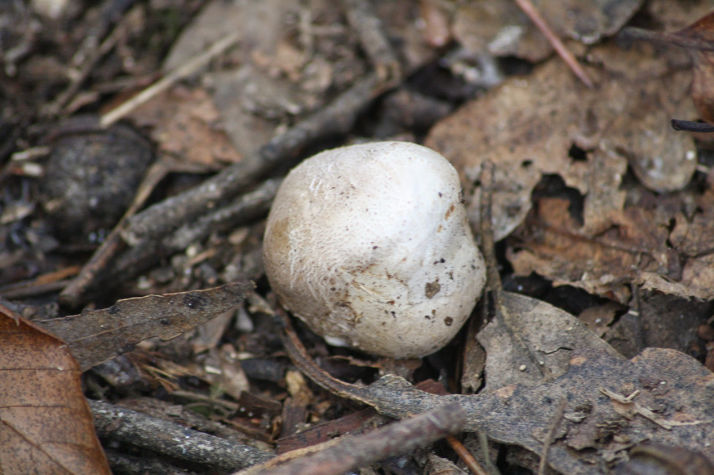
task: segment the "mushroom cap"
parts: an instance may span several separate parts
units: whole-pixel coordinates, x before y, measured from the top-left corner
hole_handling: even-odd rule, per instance
[[[280,186],[267,221],[263,250],[266,274],[273,289],[284,306],[330,343],[342,343],[370,353],[397,358],[420,357],[440,349],[450,341],[467,319],[480,295],[485,282],[485,266],[469,227],[461,198],[461,188],[457,172],[444,157],[430,149],[416,144],[392,141],[361,144],[324,151],[304,161],[291,171]]]

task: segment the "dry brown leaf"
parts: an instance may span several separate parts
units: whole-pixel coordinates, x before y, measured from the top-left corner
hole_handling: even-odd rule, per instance
[[[566,404],[563,420],[556,429],[548,457],[548,465],[564,474],[591,474],[596,467],[616,468],[617,463],[626,459],[628,450],[637,443],[645,440],[696,451],[714,461],[714,448],[711,444],[714,408],[714,374],[688,355],[673,350],[649,348],[630,361],[609,351],[586,349],[573,352],[567,371],[553,380],[532,386],[511,384],[489,393],[473,395],[434,395],[419,390],[398,376],[388,375],[366,387],[346,384],[331,378],[309,363],[304,349],[297,349],[292,336],[283,340],[293,361],[317,383],[340,395],[368,404],[384,415],[401,418],[424,412],[448,402],[456,402],[466,411],[465,432],[484,431],[491,438],[499,442],[521,446],[537,454],[542,453],[544,440],[553,425],[563,400]],[[636,406],[624,416],[620,410],[622,403],[604,394],[609,394],[619,399],[629,398]]]
[[[201,87],[189,90],[182,86],[176,86],[136,109],[130,116],[139,126],[150,128],[152,139],[158,144],[159,150],[189,163],[206,167],[210,170],[220,169],[227,163],[239,161],[242,157],[231,143],[221,125],[219,113],[209,95]]]
[[[693,79],[691,87],[691,94],[700,118],[709,123],[714,123],[714,93],[711,86],[714,75],[714,15],[711,11],[712,4],[708,2],[694,2],[686,7],[677,2],[664,2],[654,1],[649,7],[650,13],[660,22],[654,22],[664,26],[668,29],[679,27],[686,21],[689,25],[672,33],[628,28],[628,36],[658,43],[673,45],[684,48],[689,54],[692,60]],[[686,121],[694,118],[677,118]],[[698,17],[697,21],[690,23],[692,19]],[[684,129],[690,129],[685,124]]]
[[[341,90],[348,86],[334,71],[334,63],[350,77],[358,77],[363,71],[363,63],[356,55],[356,44],[343,40],[349,30],[339,20],[340,7],[321,0],[311,0],[309,7],[295,0],[264,0],[239,2],[212,1],[207,4],[174,43],[164,64],[164,70],[171,70],[185,63],[208,45],[229,34],[239,34],[238,47],[232,49],[225,68],[206,72],[203,81],[211,86],[211,100],[220,112],[221,124],[233,146],[242,155],[249,155],[275,135],[279,128],[294,119],[321,106],[328,98],[325,93],[328,87]],[[326,61],[321,45],[333,41],[338,37],[342,39],[339,51],[333,48],[331,61]],[[317,42],[312,29],[322,27],[322,21],[327,21],[334,31]],[[343,29],[334,29],[339,24]]]
[[[510,314],[513,330],[538,359],[540,367],[535,367],[523,348],[513,342],[505,328],[500,318],[494,318],[476,337],[486,350],[487,356],[485,371],[486,386],[484,391],[490,392],[511,384],[535,385],[559,377],[568,370],[571,358],[575,351],[584,351],[598,353],[607,353],[620,357],[615,350],[596,335],[582,322],[570,314],[547,303],[519,294],[503,292],[503,300],[506,311]]]
[[[714,195],[714,188],[710,178],[706,183],[707,188],[701,194],[692,188],[683,193],[666,196],[649,194],[635,189],[629,192],[627,208],[611,214],[611,227],[591,237],[572,218],[569,207],[573,204],[561,198],[541,198],[524,226],[518,230],[510,244],[507,254],[517,274],[524,275],[536,272],[554,281],[556,285],[569,284],[626,304],[629,300],[629,284],[634,283],[646,290],[655,290],[680,297],[710,299],[714,297],[714,245],[711,238],[712,226],[711,200]],[[690,213],[683,212],[689,207]]]
[[[317,110],[338,93],[347,89],[371,67],[364,59],[358,37],[345,20],[344,5],[327,0],[263,0],[238,2],[210,1],[194,21],[183,32],[172,48],[164,65],[165,70],[175,68],[230,32],[239,35],[238,46],[230,52],[223,69],[206,72],[203,83],[210,85],[214,104],[220,112],[222,126],[236,150],[243,155],[249,155],[290,124]],[[406,71],[412,71],[434,58],[436,51],[427,44],[418,25],[420,11],[408,0],[375,3],[374,9],[388,38],[399,38],[393,44]]]
[[[639,9],[643,2],[642,0],[598,0],[585,2],[578,0],[541,0],[532,2],[540,9],[542,14],[557,31],[561,31],[568,37],[586,44],[593,44],[605,37],[615,34]]]
[[[285,124],[291,117],[303,115],[322,104],[312,93],[307,94],[300,90],[299,86],[285,78],[274,78],[267,72],[249,63],[235,70],[211,72],[211,81],[214,85],[213,100],[219,109],[227,132],[233,144],[243,155],[249,155],[271,139],[281,124]]]
[[[475,53],[488,53],[498,56],[514,56],[536,62],[545,59],[552,51],[551,45],[513,1],[501,1],[499,2],[462,2],[453,14],[452,28],[455,38],[468,50]],[[544,18],[557,34],[588,44],[593,44],[603,37],[615,34],[641,6],[643,0],[607,0],[584,2],[577,0],[533,0],[534,4]]]
[[[91,414],[82,392],[79,368],[64,342],[23,319],[0,309],[0,403],[0,473],[7,474],[36,473],[78,473],[109,474],[110,470],[95,432]]]
[[[629,299],[629,282],[643,281],[644,275],[655,274],[675,281],[680,279],[682,271],[677,253],[667,245],[668,231],[667,222],[659,222],[653,213],[643,208],[627,208],[616,216],[613,227],[593,238],[580,233],[578,223],[573,220],[568,210],[570,202],[561,198],[543,198],[537,203],[537,208],[517,234],[518,240],[514,240],[508,250],[508,257],[517,275],[528,275],[534,271],[554,281],[555,285],[569,284],[626,304]]]
[[[239,305],[243,300],[247,291],[252,288],[252,284],[244,281],[239,281],[214,288],[120,300],[114,305],[106,309],[88,311],[81,314],[35,322],[45,329],[64,338],[73,354],[84,370],[124,353],[132,350],[136,343],[157,336],[165,340],[171,339]]]
[[[677,249],[682,254],[689,257],[695,257],[714,252],[714,240],[711,239],[714,234],[714,208],[710,205],[714,199],[714,188],[710,182],[708,192],[701,196],[695,209],[691,216],[687,216],[683,213],[678,213],[675,218],[676,223],[670,235],[670,241],[673,247]],[[714,178],[714,172],[711,177]],[[705,204],[707,200],[709,205]]]
[[[649,0],[646,4],[643,13],[650,16],[654,24],[661,25],[664,30],[669,30],[680,29],[685,27],[697,18],[700,18],[712,11],[713,6],[711,0],[694,0],[684,1],[658,0]]]
[[[691,46],[686,48],[694,60],[692,91],[693,99],[701,118],[710,123],[714,123],[714,89],[712,85],[714,81],[714,38],[714,13],[710,13],[689,26],[673,34],[673,38],[680,38],[692,42]]]
[[[647,347],[672,348],[697,357],[703,356],[704,350],[697,334],[697,328],[706,322],[714,310],[714,303],[685,299],[656,292],[640,292],[639,304],[636,309],[623,315],[611,326],[606,328],[605,339],[622,354],[628,357],[636,355]]]
[[[482,163],[488,160],[495,164],[493,199],[494,233],[497,239],[505,238],[524,218],[531,206],[530,193],[544,174],[558,174],[569,185],[585,196],[585,232],[592,234],[605,230],[624,203],[624,196],[619,189],[628,163],[645,185],[657,191],[679,190],[688,183],[696,166],[695,146],[691,138],[668,128],[672,116],[691,116],[694,110],[688,94],[689,72],[667,72],[667,59],[645,48],[624,52],[612,46],[602,46],[593,50],[589,56],[601,66],[588,71],[599,79],[600,89],[590,90],[581,85],[561,61],[552,59],[526,78],[512,78],[434,126],[425,143],[448,157],[460,172],[469,203],[469,218],[477,228],[480,190],[477,186]],[[615,59],[615,70],[609,68],[610,58]]]
[[[611,44],[594,48],[588,56],[601,87],[594,91],[583,88],[560,61],[550,61],[526,78],[514,78],[468,104],[433,128],[426,142],[449,158],[461,174],[469,206],[469,219],[478,228],[481,189],[478,180],[483,162],[488,160],[495,164],[493,195],[494,232],[498,240],[512,232],[524,220],[533,203],[531,194],[537,184],[554,175],[560,177],[576,199],[536,197],[538,207],[510,244],[508,256],[518,276],[536,272],[560,284],[570,284],[626,304],[631,282],[683,297],[709,298],[714,295],[714,258],[709,257],[714,246],[709,243],[711,193],[687,188],[679,194],[670,192],[686,188],[696,168],[696,151],[692,138],[669,128],[670,117],[690,117],[696,114],[689,92],[690,74],[682,66],[681,55],[656,51],[651,45],[641,44],[625,52]],[[629,167],[644,186],[661,194],[657,195],[630,183],[622,184]]]

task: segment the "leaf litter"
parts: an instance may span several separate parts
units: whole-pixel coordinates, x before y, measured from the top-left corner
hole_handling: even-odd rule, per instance
[[[324,107],[366,74],[387,75],[405,71],[408,79],[379,108],[425,96],[439,111],[419,129],[426,128],[453,107],[444,97],[429,96],[418,84],[433,67],[460,77],[470,100],[429,130],[424,142],[450,158],[462,177],[471,223],[478,229],[480,204],[486,192],[493,195],[493,225],[502,257],[501,270],[519,283],[540,275],[548,285],[578,287],[599,298],[599,305],[583,310],[579,318],[538,298],[504,291],[500,310],[512,316],[507,330],[500,319],[480,321],[475,313],[465,341],[423,361],[374,363],[344,356],[342,366],[330,365],[332,350],[301,328],[300,333],[323,366],[338,370],[352,385],[333,380],[286,342],[293,363],[332,394],[370,405],[383,415],[405,419],[455,401],[465,412],[465,432],[484,431],[518,465],[538,471],[547,463],[558,472],[585,473],[655,459],[674,466],[693,459],[705,474],[714,460],[711,443],[714,385],[710,371],[683,351],[709,362],[714,351],[710,303],[714,276],[711,203],[714,177],[703,151],[707,137],[671,130],[670,119],[709,120],[709,60],[707,47],[691,50],[693,62],[675,46],[608,39],[639,13],[633,24],[657,24],[680,39],[708,44],[709,19],[707,2],[610,2],[533,2],[579,58],[597,87],[591,90],[580,84],[524,15],[510,2],[455,4],[425,0],[415,9],[407,2],[380,3],[374,9],[390,39],[399,44],[397,56],[365,42],[359,21],[345,17],[364,13],[364,3],[344,1],[344,10],[318,0],[308,2],[210,2],[180,35],[163,64],[164,71],[174,71],[221,37],[237,32],[237,44],[193,81],[174,86],[128,115],[129,119],[149,132],[161,154],[190,162],[203,172],[247,159],[269,140]],[[286,364],[274,339],[281,329],[270,319],[272,296],[260,283],[258,289],[269,301],[240,307],[246,289],[228,287],[119,301],[113,306],[57,319],[39,318],[37,323],[64,337],[79,363],[92,387],[108,385],[118,392],[138,390],[120,377],[131,373],[141,392],[167,395],[184,407],[199,408],[189,424],[236,437],[227,424],[256,440],[273,444],[278,434],[298,451],[357,427],[370,440],[370,424],[385,423],[371,412],[361,413],[312,386]],[[204,288],[248,274],[258,280],[263,269],[251,256],[230,257],[231,247],[218,230],[188,244],[189,252],[171,257],[178,270],[154,269],[138,283],[146,289]],[[420,380],[428,373],[453,376],[448,389],[476,394],[429,394],[393,374],[372,382],[375,368]],[[498,69],[516,57],[532,61],[520,76],[508,76]],[[478,179],[487,161],[495,165],[495,182],[486,189]],[[230,342],[232,313],[238,306],[245,331]],[[358,129],[393,132],[417,119]],[[231,269],[217,272],[213,266],[228,254]],[[191,330],[219,313],[221,317],[191,337]],[[451,368],[448,354],[458,352],[464,367]],[[112,422],[102,420],[103,437],[112,438]],[[441,56],[450,39],[459,43],[449,56]],[[42,313],[33,303],[18,307],[31,314]],[[170,359],[192,351],[196,361]],[[260,223],[240,231],[259,235]],[[455,458],[442,450],[428,454],[431,461],[440,455]],[[94,404],[96,416],[113,408]],[[165,344],[147,337],[169,338],[184,336]],[[262,460],[270,455],[243,448]],[[516,445],[531,455],[517,458]],[[122,442],[131,445],[132,435],[124,432]],[[202,410],[222,423],[200,417]]]

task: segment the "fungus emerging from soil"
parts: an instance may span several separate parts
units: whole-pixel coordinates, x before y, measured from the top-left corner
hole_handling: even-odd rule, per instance
[[[457,172],[445,158],[426,147],[406,142],[378,142],[343,147],[325,151],[307,159],[290,172],[279,189],[267,221],[263,251],[267,277],[281,303],[331,344],[351,346],[373,354],[398,358],[420,357],[439,350],[451,340],[469,316],[485,285],[485,266],[469,227],[461,198],[461,190]]]

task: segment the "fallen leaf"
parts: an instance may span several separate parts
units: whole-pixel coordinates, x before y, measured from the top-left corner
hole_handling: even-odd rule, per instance
[[[458,403],[465,411],[465,432],[484,431],[491,438],[502,443],[519,445],[537,454],[542,453],[544,440],[565,400],[565,413],[549,449],[548,464],[559,472],[573,474],[590,474],[598,467],[616,468],[617,463],[627,458],[627,449],[644,440],[699,452],[714,462],[714,446],[710,443],[714,422],[714,374],[694,359],[675,350],[649,348],[630,361],[610,351],[586,348],[581,352],[573,351],[566,372],[553,380],[535,385],[511,384],[489,393],[472,395],[434,395],[417,389],[400,376],[388,375],[367,386],[347,384],[335,379],[316,367],[291,330],[283,340],[292,361],[316,383],[343,397],[351,398],[374,407],[379,413],[399,419],[426,412],[448,402]],[[603,391],[636,400],[638,409],[630,420],[617,412],[615,400],[604,396]]]
[[[714,254],[709,250],[695,256],[688,256],[672,246],[670,227],[677,216],[684,219],[681,214],[673,214],[670,209],[672,204],[684,204],[689,198],[672,196],[672,203],[659,196],[646,197],[638,201],[633,197],[630,206],[617,213],[613,213],[612,226],[592,238],[581,232],[579,224],[569,216],[570,201],[559,198],[545,198],[538,200],[536,208],[510,242],[506,253],[517,275],[528,275],[535,272],[553,281],[555,285],[571,285],[624,304],[629,302],[631,284],[639,285],[644,290],[652,290],[687,298],[694,297],[709,300],[714,298]],[[708,249],[706,226],[701,234],[683,237],[680,233],[677,244],[683,248],[702,245]]]
[[[696,334],[698,326],[705,323],[714,310],[714,305],[710,302],[682,298],[657,292],[640,292],[639,304],[630,312],[623,314],[612,326],[607,327],[603,338],[626,357],[634,356],[647,347],[672,348],[699,358],[705,353]]]
[[[626,169],[630,165],[644,185],[656,191],[671,191],[681,189],[689,183],[696,166],[696,150],[692,138],[668,128],[672,116],[689,116],[694,110],[688,91],[690,80],[688,71],[669,71],[667,58],[645,48],[623,51],[611,45],[596,47],[589,55],[598,67],[588,70],[601,86],[594,90],[583,87],[560,60],[551,60],[536,69],[528,78],[514,77],[464,106],[459,111],[436,124],[426,139],[426,145],[445,155],[459,171],[467,198],[469,219],[478,229],[481,190],[478,181],[482,164],[488,160],[495,164],[493,194],[493,229],[497,241],[509,234],[523,221],[531,206],[531,192],[545,174],[557,175],[584,196],[584,233],[593,235],[607,228],[624,204],[624,194],[620,188]],[[612,70],[609,64],[610,58],[617,59]]]
[[[174,69],[184,64],[211,44],[228,34],[238,34],[238,47],[233,49],[225,66],[205,73],[205,82],[211,85],[211,100],[220,113],[220,123],[238,154],[245,156],[253,153],[296,117],[316,109],[328,99],[325,93],[328,87],[343,91],[349,84],[340,81],[332,66],[339,61],[341,69],[353,78],[361,75],[363,63],[356,55],[356,44],[351,40],[346,42],[347,28],[324,38],[325,43],[340,41],[339,58],[331,57],[327,69],[321,68],[325,53],[309,31],[305,33],[301,22],[308,20],[310,31],[314,23],[325,21],[332,27],[341,20],[333,15],[340,9],[325,7],[326,3],[319,0],[311,1],[309,9],[299,1],[270,0],[237,2],[213,1],[207,4],[173,44],[163,65],[165,71]],[[322,89],[314,90],[315,84],[320,84]],[[336,49],[329,49],[334,56]]]
[[[39,320],[35,322],[45,329],[63,338],[84,371],[115,356],[132,350],[135,344],[152,337],[159,337],[165,340],[171,339],[239,305],[253,284],[241,281],[209,289],[125,299],[106,309],[88,311],[81,314],[47,320]]]
[[[714,473],[714,464],[699,452],[682,448],[659,444],[645,443],[634,448],[631,452],[630,459],[622,468],[622,473],[637,475],[643,475],[657,473],[685,473],[689,475],[708,475]]]
[[[513,341],[503,323],[503,319],[496,317],[477,335],[478,340],[484,347],[487,355],[485,371],[486,386],[483,391],[490,392],[512,384],[534,385],[557,378],[568,370],[571,357],[578,352],[608,353],[617,357],[621,357],[614,349],[594,333],[581,321],[564,311],[545,302],[522,295],[503,291],[503,303],[506,311],[510,316],[512,331],[518,335],[525,348]],[[532,358],[524,352],[529,349],[538,361],[537,366],[533,364]]]
[[[79,368],[64,342],[4,308],[0,308],[0,394],[0,473],[8,474],[33,473],[78,473],[109,474],[110,470],[99,442],[95,434],[91,413],[82,392]]]
[[[606,296],[622,303],[627,303],[629,299],[628,283],[644,279],[641,274],[645,272],[661,274],[676,279],[681,273],[676,252],[666,246],[667,232],[666,223],[658,223],[649,212],[637,208],[629,209],[619,215],[616,226],[594,238],[590,238],[578,232],[578,223],[569,218],[569,201],[559,198],[545,198],[540,200],[525,226],[519,229],[517,236],[508,250],[508,256],[517,275],[528,275],[534,271],[554,281],[555,285],[567,284],[582,288],[591,293]]]
[[[689,26],[673,34],[673,38],[688,40],[693,44],[686,48],[694,60],[692,91],[693,99],[701,118],[707,122],[714,123],[714,90],[711,85],[714,80],[714,53],[712,49],[714,45],[714,13],[710,13]]]
[[[475,53],[488,53],[498,56],[513,56],[535,62],[542,61],[552,52],[552,48],[546,39],[514,2],[504,1],[502,2],[466,2],[459,5],[453,15],[452,27],[455,38],[469,51]],[[557,34],[587,44],[597,43],[601,38],[614,35],[641,6],[643,0],[603,0],[587,2],[576,0],[541,0],[533,2],[538,11]]]
[[[638,11],[643,3],[643,0],[600,0],[584,2],[577,0],[541,0],[533,2],[538,7],[543,15],[557,31],[561,31],[568,37],[579,41],[585,44],[593,44],[599,41],[604,37],[611,36],[619,31],[622,26]]]
[[[673,2],[670,0],[649,0],[645,5],[643,13],[650,16],[653,24],[662,25],[664,30],[669,30],[680,29],[691,23],[693,19],[700,18],[712,11],[712,5],[711,0],[694,0],[683,2]]]
[[[220,123],[239,155],[248,156],[294,122],[321,108],[337,94],[346,90],[371,67],[363,57],[359,40],[346,21],[344,10],[328,0],[310,0],[305,2],[296,0],[264,0],[237,2],[213,1],[207,4],[174,44],[164,64],[165,71],[176,68],[228,33],[237,32],[239,47],[233,49],[223,68],[205,73],[205,83],[211,84],[212,100],[221,115]],[[419,11],[410,1],[401,0],[394,2],[376,2],[374,8],[387,37],[399,39],[394,44],[405,71],[413,71],[435,58],[436,51],[427,44],[418,25],[420,20]]]
[[[157,143],[160,151],[175,157],[180,157],[183,162],[204,167],[210,170],[220,169],[227,164],[239,161],[243,157],[233,146],[226,133],[227,127],[222,124],[219,113],[211,98],[203,88],[188,89],[183,86],[176,86],[139,107],[129,115],[137,125],[150,130],[152,139]]]

